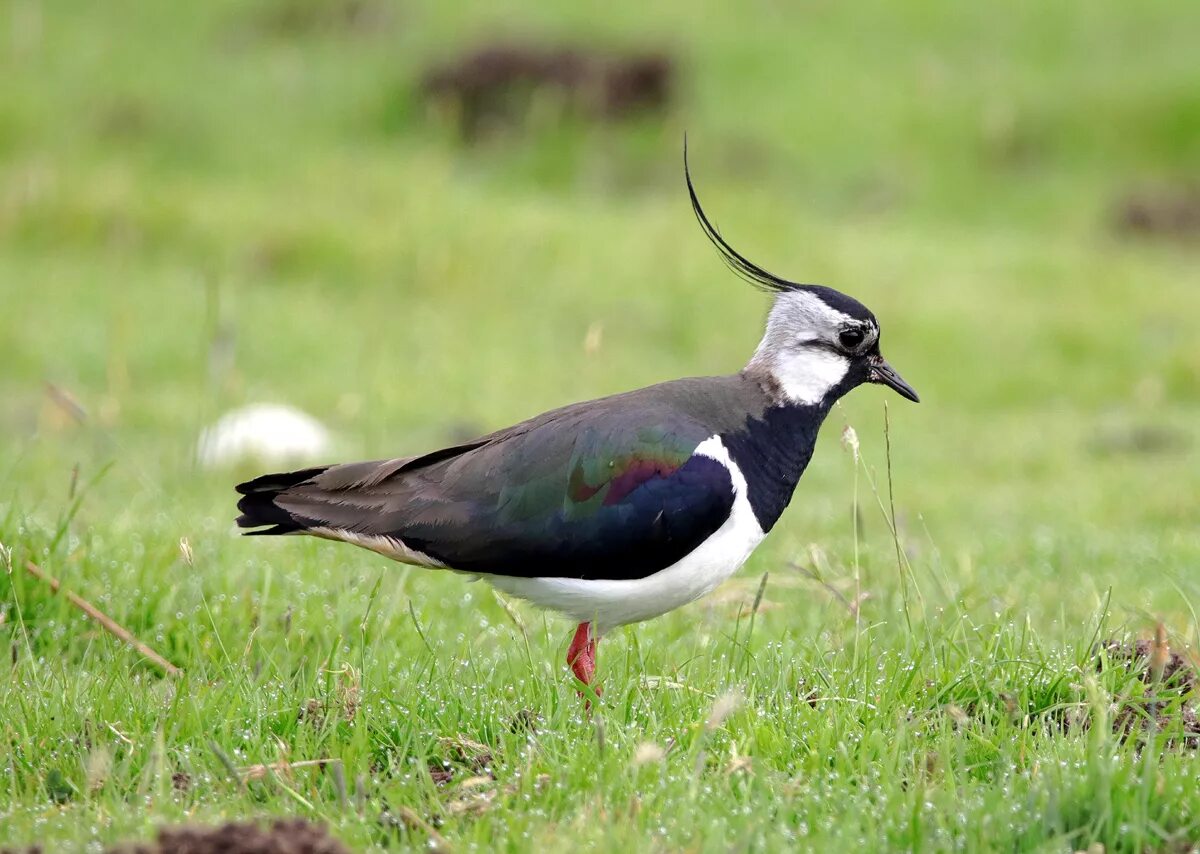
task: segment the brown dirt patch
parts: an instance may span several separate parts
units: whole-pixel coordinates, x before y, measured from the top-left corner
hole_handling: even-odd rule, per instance
[[[1137,675],[1147,687],[1145,696],[1127,698],[1119,702],[1113,715],[1113,731],[1126,740],[1134,738],[1143,743],[1147,734],[1157,731],[1168,732],[1166,746],[1200,749],[1200,719],[1193,705],[1199,675],[1194,664],[1168,647],[1166,630],[1160,623],[1155,638],[1126,643],[1110,640],[1101,643],[1098,650],[1097,670],[1119,667]]]
[[[1193,185],[1181,187],[1165,187],[1142,189],[1131,192],[1116,203],[1112,217],[1114,228],[1119,234],[1133,236],[1158,236],[1191,241],[1200,240],[1200,186]]]
[[[1100,648],[1110,666],[1119,666],[1140,672],[1142,681],[1146,683],[1161,681],[1164,688],[1190,693],[1195,691],[1198,683],[1198,674],[1195,665],[1174,651],[1167,649],[1165,642],[1148,639],[1138,640],[1132,643],[1125,643],[1110,639],[1101,643]],[[1098,659],[1097,670],[1103,669],[1103,662]],[[1161,674],[1153,673],[1156,667],[1161,669]]]
[[[215,827],[185,827],[160,829],[156,841],[122,846],[111,850],[108,854],[349,854],[349,849],[336,839],[328,835],[325,828],[299,819],[277,820],[266,826],[251,822],[227,824]]]
[[[422,76],[418,89],[423,99],[456,122],[458,133],[464,141],[474,141],[492,131],[522,127],[540,105],[551,104],[557,114],[595,121],[614,121],[638,114],[661,112],[669,107],[675,86],[675,62],[663,52],[615,54],[581,48],[491,43],[429,68]]]

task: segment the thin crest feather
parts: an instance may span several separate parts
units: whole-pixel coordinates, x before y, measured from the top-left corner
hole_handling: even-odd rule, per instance
[[[723,261],[737,275],[759,289],[771,293],[780,293],[808,288],[809,286],[784,279],[768,271],[751,261],[736,250],[725,240],[703,211],[692,181],[688,164],[687,140],[685,136],[684,145],[684,155],[685,177],[694,213],[706,236],[718,250]]]

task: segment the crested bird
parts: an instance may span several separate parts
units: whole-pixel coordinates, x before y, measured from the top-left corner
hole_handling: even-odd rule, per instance
[[[651,619],[705,596],[739,568],[778,521],[811,457],[820,427],[836,400],[863,383],[883,384],[915,403],[920,398],[880,354],[880,326],[874,314],[857,300],[829,287],[786,280],[751,262],[724,239],[704,213],[691,178],[684,147],[684,173],[692,209],[703,231],[733,272],[773,297],[763,336],[745,368],[730,375],[680,379],[556,409],[471,441],[412,456],[267,474],[238,485],[238,525],[260,535],[304,534],[354,544],[406,564],[453,571],[487,581],[503,592],[564,615],[578,624],[567,653],[567,665],[581,684],[600,695],[594,682],[597,641],[613,628]]]

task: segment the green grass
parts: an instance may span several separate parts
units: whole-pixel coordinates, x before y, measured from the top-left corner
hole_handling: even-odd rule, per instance
[[[1141,748],[1111,733],[1112,709],[1145,690],[1133,676],[1094,672],[1093,642],[1146,634],[1161,619],[1176,651],[1195,647],[1200,586],[1200,337],[1195,245],[1114,236],[1111,209],[1130,188],[1185,182],[1200,169],[1200,65],[1195,62],[1196,5],[1188,2],[959,4],[618,4],[605,12],[510,2],[470,16],[452,4],[383,5],[377,31],[305,23],[309,0],[95,6],[12,0],[0,28],[0,377],[0,535],[12,565],[0,578],[0,777],[0,843],[69,851],[151,836],[158,825],[287,813],[322,821],[350,847],[427,846],[426,832],[379,818],[411,809],[456,849],[780,850],[821,849],[1181,850],[1200,841],[1200,767],[1162,731]],[[885,354],[923,395],[920,407],[863,388],[833,414],[791,508],[743,571],[708,600],[605,639],[599,651],[604,700],[587,717],[562,664],[571,626],[514,603],[515,622],[487,588],[323,542],[234,538],[232,484],[256,469],[208,472],[191,463],[198,431],[228,407],[265,398],[300,405],[334,427],[345,458],[412,453],[561,404],[670,378],[737,370],[756,344],[765,302],[723,270],[693,223],[681,182],[680,141],[687,130],[698,188],[725,235],[768,268],[854,293],[882,318]],[[546,126],[467,148],[425,115],[411,92],[422,65],[494,31],[672,49],[680,57],[681,93],[670,116],[611,127]],[[182,668],[183,678],[167,679],[22,570],[30,558]],[[239,786],[225,769],[281,759],[340,759],[349,791],[343,804],[333,771],[308,768]],[[889,527],[883,401],[888,399],[897,526],[908,569],[902,577]],[[79,424],[46,397],[47,381],[73,394],[88,414]],[[801,562],[846,597],[866,593],[858,618],[793,563]],[[463,739],[485,746],[492,780],[463,758]],[[862,466],[837,441],[848,423],[862,440]],[[1154,452],[1133,440],[1150,429],[1171,440]],[[427,769],[446,760],[458,773],[439,787]],[[768,572],[762,614],[744,616]],[[582,343],[593,326],[604,331],[595,353]],[[511,725],[532,713],[536,732]]]

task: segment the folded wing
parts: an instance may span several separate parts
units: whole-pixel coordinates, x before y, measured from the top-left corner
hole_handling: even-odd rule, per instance
[[[307,532],[355,542],[410,562],[427,562],[465,571],[529,577],[642,578],[676,562],[714,533],[729,515],[734,497],[730,473],[721,462],[693,451],[712,431],[690,418],[652,405],[647,407],[567,408],[463,446],[420,457],[339,466],[260,478],[240,486],[242,526],[274,525],[267,533]]]

